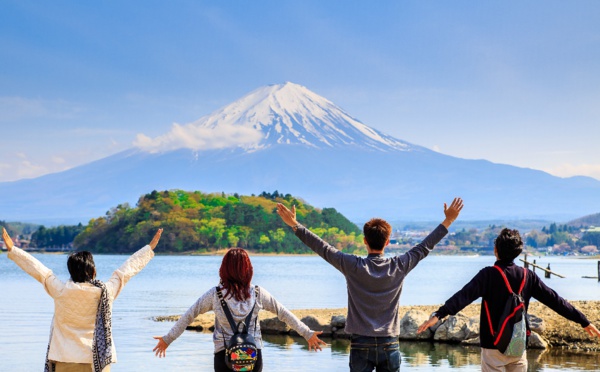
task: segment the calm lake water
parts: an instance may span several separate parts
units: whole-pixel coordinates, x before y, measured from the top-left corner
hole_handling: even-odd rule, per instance
[[[151,316],[181,314],[202,294],[217,283],[221,257],[201,256],[156,256],[140,274],[132,279],[115,302],[113,311],[113,329],[119,361],[113,366],[112,371],[212,371],[212,333],[187,331],[170,346],[164,359],[155,358],[151,351],[155,344],[152,336],[165,334],[174,323],[160,323],[152,321]],[[3,253],[0,257],[0,313],[0,371],[41,371],[45,355],[53,309],[53,303],[40,284],[21,271]],[[342,275],[317,256],[297,257],[254,256],[252,260],[255,272],[254,283],[264,287],[289,309],[346,307],[347,303],[346,285]],[[440,304],[459,289],[484,266],[493,264],[493,256],[459,257],[431,256],[418,265],[405,280],[401,301],[403,305]],[[303,339],[284,336],[265,336],[265,371],[347,371],[349,344],[344,340],[325,340],[331,345],[318,353],[309,353]],[[425,342],[401,344],[403,371],[480,371],[479,348]],[[544,267],[550,262],[553,271],[566,275],[565,279],[543,279],[561,295],[571,300],[600,300],[600,286],[596,280],[580,278],[596,275],[597,261],[572,258],[535,258]],[[554,350],[542,354],[530,352],[530,371],[597,371],[600,364],[600,353],[576,353]],[[95,257],[100,279],[105,280],[125,260],[126,256],[100,255]],[[38,254],[34,255],[64,280],[68,279],[65,255]]]

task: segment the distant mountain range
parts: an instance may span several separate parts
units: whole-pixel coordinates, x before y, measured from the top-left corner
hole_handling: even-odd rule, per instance
[[[600,227],[600,213],[595,213],[597,214],[588,215],[568,222],[567,225],[577,227],[581,226],[588,227],[592,226],[596,227]]]
[[[454,196],[461,196],[466,201],[462,219],[544,219],[564,221],[600,211],[600,181],[587,177],[560,178],[541,171],[493,163],[483,160],[467,160],[441,154],[382,133],[360,122],[328,100],[297,84],[287,83],[259,88],[224,108],[187,125],[174,124],[170,131],[156,138],[139,135],[133,148],[106,158],[62,172],[31,179],[0,183],[0,219],[12,221],[69,222],[86,222],[120,203],[135,204],[140,196],[153,190],[177,189],[247,194],[275,191],[301,196],[316,207],[334,207],[353,221],[360,222],[374,216],[397,220],[441,220],[443,202],[450,202]]]

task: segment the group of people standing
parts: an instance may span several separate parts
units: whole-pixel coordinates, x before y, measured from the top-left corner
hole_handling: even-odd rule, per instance
[[[349,369],[354,372],[381,371],[399,371],[401,359],[398,340],[400,331],[399,304],[404,278],[446,235],[463,208],[463,200],[456,197],[448,207],[444,202],[444,220],[421,242],[404,254],[390,257],[384,255],[385,247],[389,244],[392,228],[385,220],[373,218],[364,225],[363,232],[368,255],[363,257],[342,252],[324,241],[297,221],[295,206],[290,209],[282,204],[277,204],[277,213],[303,243],[345,276],[348,294],[348,309],[345,332],[351,334]],[[77,252],[70,255],[67,264],[71,279],[65,283],[31,255],[16,247],[4,229],[3,238],[11,260],[42,284],[55,303],[55,310],[46,360],[46,371],[67,372],[75,371],[98,372],[110,370],[110,365],[117,360],[111,332],[111,314],[113,302],[129,279],[142,270],[152,258],[162,232],[160,228],[150,243],[135,253],[104,283],[97,280],[93,258],[90,252]],[[580,324],[591,335],[600,337],[600,332],[585,316],[543,283],[536,274],[515,265],[514,260],[522,251],[524,245],[517,230],[503,229],[495,242],[496,264],[482,269],[467,285],[448,300],[419,329],[419,333],[436,324],[447,315],[454,315],[477,298],[482,297],[481,323],[482,371],[527,371],[526,354],[508,357],[494,347],[492,324],[496,324],[509,295],[502,277],[514,288],[520,288],[526,311],[529,301],[533,297],[568,319]],[[254,319],[246,325],[259,347],[254,371],[263,371],[262,340],[258,312],[263,309],[271,312],[306,339],[310,350],[320,350],[325,343],[317,337],[320,333],[310,329],[280,303],[266,289],[252,284],[253,268],[246,250],[232,247],[224,256],[219,271],[220,282],[203,294],[175,324],[166,335],[155,337],[157,344],[152,351],[159,357],[165,357],[167,349],[199,314],[215,311],[214,345],[214,371],[232,371],[225,362],[226,344],[235,332],[229,326],[229,314],[237,324],[247,319]]]

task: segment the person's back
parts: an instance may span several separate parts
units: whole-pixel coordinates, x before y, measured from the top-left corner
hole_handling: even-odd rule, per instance
[[[57,293],[53,295],[55,306],[51,345],[52,349],[49,356],[51,360],[73,359],[73,350],[77,353],[77,363],[83,363],[93,360],[91,342],[95,327],[95,322],[102,290],[89,283],[76,283],[70,280],[62,285],[56,287]],[[113,353],[116,354],[114,343],[111,348]],[[73,335],[83,335],[80,337],[73,337]]]
[[[527,311],[530,299],[534,298],[564,317],[581,325],[591,335],[600,336],[597,329],[587,319],[584,315],[549,287],[533,272],[518,266],[513,261],[522,253],[523,245],[520,235],[517,230],[503,229],[495,241],[495,253],[497,260],[493,266],[485,267],[468,283],[433,314],[431,318],[418,328],[419,333],[432,326],[448,315],[455,315],[466,306],[478,298],[482,297],[482,302],[480,314],[480,343],[482,350],[482,371],[500,371],[504,369],[517,372],[527,370],[526,352],[518,356],[506,355],[499,348],[498,344],[500,333],[507,331],[500,326],[506,324],[503,313],[507,300],[511,294],[508,290],[520,295]],[[527,335],[530,328],[527,324]]]
[[[409,270],[405,261],[400,257],[386,258],[377,254],[371,254],[366,258],[356,257],[357,263],[354,270],[350,270],[344,273],[348,284],[348,317],[345,332],[370,336],[385,336],[399,332],[398,307],[404,279]]]
[[[445,220],[419,244],[405,254],[390,258],[384,257],[384,249],[389,244],[391,233],[391,225],[382,219],[372,219],[365,224],[363,230],[365,243],[369,255],[365,258],[341,252],[298,223],[296,219],[295,206],[290,210],[282,204],[278,204],[278,213],[286,224],[294,229],[296,235],[301,241],[342,273],[346,278],[348,294],[348,314],[345,327],[346,333],[352,333],[350,359],[350,371],[371,371],[375,368],[379,371],[398,371],[400,367],[400,359],[398,339],[400,329],[398,312],[400,299],[404,278],[433,248],[448,232],[448,228],[457,217],[463,206],[462,200],[456,197],[448,209],[444,202]]]
[[[307,340],[309,349],[320,350],[325,343],[317,337],[323,331],[313,331],[282,305],[263,288],[251,284],[253,269],[250,259],[246,251],[240,248],[231,248],[226,253],[219,269],[220,283],[218,287],[212,287],[199,298],[180,318],[166,335],[153,337],[159,341],[154,348],[155,355],[161,358],[166,356],[166,350],[184,331],[189,324],[199,315],[210,311],[214,311],[215,323],[213,336],[214,352],[214,370],[226,372],[234,369],[233,363],[234,357],[238,355],[229,348],[231,338],[245,327],[248,335],[252,336],[253,344],[251,350],[244,346],[245,354],[252,357],[244,358],[246,364],[251,358],[252,370],[258,372],[262,371],[263,366],[262,351],[263,344],[258,315],[262,309],[276,314],[279,320],[284,322]],[[250,324],[245,324],[248,319]]]
[[[348,294],[348,313],[345,330],[347,333],[377,337],[399,335],[399,327],[398,307],[404,279],[408,273],[412,270],[447,233],[447,229],[442,225],[438,226],[432,233],[419,244],[403,255],[391,257],[384,257],[384,250],[372,251],[366,258],[341,252],[322,240],[308,229],[300,225],[296,229],[296,235],[308,246],[341,272],[346,277]]]
[[[151,242],[128,258],[104,284],[96,278],[96,270],[92,254],[86,251],[73,252],[68,258],[67,265],[71,278],[64,283],[53,272],[34,257],[14,245],[7,231],[3,229],[3,239],[8,250],[8,258],[12,260],[28,274],[41,283],[46,291],[54,299],[54,315],[51,327],[51,334],[46,357],[47,368],[58,371],[67,370],[77,364],[80,368],[97,370],[110,371],[110,364],[117,361],[116,352],[111,329],[112,303],[129,280],[146,266],[154,256],[154,250],[161,236],[162,229],[158,230]]]

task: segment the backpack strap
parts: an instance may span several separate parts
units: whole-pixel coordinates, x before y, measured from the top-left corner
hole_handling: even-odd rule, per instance
[[[259,291],[259,286],[257,285],[255,285],[255,305],[253,306],[256,306],[257,301],[258,303]],[[255,332],[256,332],[258,320],[258,314],[255,319],[255,324],[254,328]],[[248,319],[247,322],[247,324],[250,324],[250,319]],[[249,313],[251,314],[254,312],[252,311]]]
[[[219,286],[216,287],[217,293],[217,295],[219,298],[221,305],[230,325],[234,333],[236,332],[236,325],[232,315],[227,304],[224,299],[223,295]]]
[[[499,266],[495,265],[493,267],[497,269],[500,273],[501,274],[508,289],[510,293],[514,293],[506,276],[504,272]],[[515,294],[519,295],[521,294],[524,288],[526,281],[527,274],[526,269],[523,269],[523,279],[520,286],[519,291]]]

